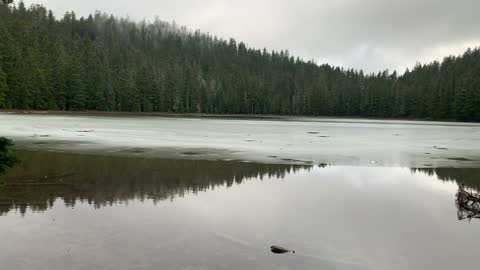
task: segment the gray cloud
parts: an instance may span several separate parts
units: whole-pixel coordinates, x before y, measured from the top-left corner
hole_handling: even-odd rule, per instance
[[[157,14],[161,20],[175,21],[179,24],[226,38],[232,37],[253,47],[279,50],[288,49],[291,54],[322,63],[326,62],[348,68],[351,67],[373,72],[384,69],[404,71],[406,67],[412,67],[417,61],[430,62],[451,54],[460,54],[469,47],[480,45],[480,17],[477,12],[480,8],[480,0],[404,0],[400,1],[386,0],[256,0],[177,0],[173,1],[157,0],[85,0],[81,1],[49,0],[29,0],[25,3],[40,3],[51,9],[59,16],[71,9],[81,16],[100,10],[120,16],[128,16],[136,20],[146,19],[151,21]]]

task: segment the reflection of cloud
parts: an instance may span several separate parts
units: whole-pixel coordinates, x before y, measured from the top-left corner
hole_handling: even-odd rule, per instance
[[[430,189],[440,191],[442,191],[450,193],[458,188],[458,185],[453,181],[425,181],[425,186],[427,186],[429,190]],[[428,176],[424,177],[427,178],[428,178]]]
[[[438,177],[433,173],[421,170],[396,167],[376,167],[373,171],[371,167],[345,167],[332,167],[328,170],[335,174],[341,173],[349,184],[356,189],[360,191],[367,191],[371,190],[372,186],[379,187],[390,188],[408,183],[408,184],[427,191],[442,191],[451,193],[457,189],[457,184],[452,181],[438,181],[431,177]],[[454,169],[458,171],[463,169]]]

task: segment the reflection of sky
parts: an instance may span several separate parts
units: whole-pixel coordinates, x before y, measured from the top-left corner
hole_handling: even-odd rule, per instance
[[[133,200],[97,209],[85,203],[78,203],[74,209],[66,208],[58,200],[53,208],[41,213],[27,213],[24,218],[12,212],[0,218],[0,238],[10,249],[0,254],[0,263],[14,269],[18,266],[18,258],[24,258],[27,266],[54,266],[48,269],[60,269],[77,265],[93,268],[99,265],[133,269],[160,265],[162,269],[182,269],[194,266],[204,269],[328,269],[334,265],[342,269],[360,269],[364,266],[373,269],[444,269],[473,268],[476,262],[479,238],[477,223],[460,222],[456,220],[455,195],[457,186],[451,182],[439,181],[436,177],[399,168],[327,167],[287,175],[284,179],[270,179],[246,181],[231,187],[218,186],[211,190],[169,201]],[[271,256],[268,246],[278,244],[297,250],[297,255]]]
[[[426,248],[431,246],[429,238],[435,238],[444,232],[443,224],[454,227],[458,225],[455,216],[454,195],[458,186],[452,183],[439,181],[424,174],[413,174],[407,169],[342,167],[330,167],[323,169],[315,169],[314,173],[301,173],[288,177],[286,181],[248,182],[234,188],[242,192],[212,192],[178,202],[189,208],[194,213],[200,213],[207,220],[214,220],[216,225],[227,219],[228,224],[241,224],[251,229],[251,233],[268,227],[271,234],[286,236],[285,241],[294,246],[297,244],[295,239],[310,248],[309,252],[315,254],[327,254],[328,258],[344,257],[368,260],[368,256],[383,254],[368,263],[374,265],[380,263],[384,255],[389,260],[382,263],[398,263],[398,269],[406,269],[408,258],[388,252],[402,248],[407,253],[411,244],[424,240],[421,244]],[[429,226],[441,221],[442,225],[433,230]],[[251,198],[257,199],[255,204],[244,203]],[[220,207],[224,201],[229,201],[227,209]],[[392,265],[383,265],[388,269],[397,269]],[[219,205],[219,207],[211,208],[211,205]],[[413,236],[414,231],[420,234]],[[232,217],[229,213],[235,213]]]
[[[250,228],[250,232],[243,235],[237,232],[240,239],[248,239],[263,228],[268,228],[269,234],[264,236],[265,241],[276,241],[268,236],[281,235],[283,241],[294,247],[300,243],[308,254],[321,254],[329,258],[339,258],[362,262],[385,269],[453,269],[455,264],[438,265],[430,256],[438,257],[432,251],[440,253],[447,251],[457,254],[456,247],[449,245],[449,241],[476,248],[473,239],[456,231],[463,229],[474,233],[476,227],[464,227],[456,219],[455,198],[456,184],[441,181],[422,173],[413,174],[407,169],[340,167],[330,167],[323,169],[315,169],[314,173],[300,173],[289,177],[285,181],[247,182],[235,188],[235,192],[210,192],[178,202],[185,205],[194,213],[199,213],[207,220],[214,220],[213,224],[226,223],[222,228],[228,228],[233,224],[242,224],[236,229],[245,233],[244,227]],[[474,261],[474,253],[458,254],[467,261]],[[227,208],[217,207],[212,210],[211,205],[223,205],[224,201],[229,201]],[[244,202],[253,198],[258,202],[253,204]],[[450,255],[445,252],[445,259]]]

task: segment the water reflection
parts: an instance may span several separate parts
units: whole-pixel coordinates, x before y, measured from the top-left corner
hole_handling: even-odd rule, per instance
[[[456,203],[458,211],[457,214],[459,220],[470,220],[474,218],[480,219],[480,193],[475,192],[466,190],[465,185],[460,185],[458,191],[456,195]]]
[[[0,238],[7,249],[0,251],[0,265],[6,269],[242,269],[438,269],[476,268],[479,237],[477,223],[458,222],[454,196],[460,183],[470,184],[464,189],[470,191],[478,187],[476,180],[480,173],[479,169],[414,169],[379,167],[351,167],[331,166],[324,168],[246,163],[230,161],[161,160],[155,159],[77,155],[62,153],[18,152],[24,162],[8,173],[9,186],[0,191],[3,215],[0,219]],[[276,256],[270,252],[270,245],[280,245],[296,250],[295,255]],[[260,180],[272,176],[271,181]]]
[[[439,180],[446,181],[453,181],[457,183],[457,185],[464,185],[472,189],[480,190],[480,168],[429,168],[415,168],[411,171],[415,173],[418,172],[424,173],[430,176],[436,176]]]
[[[163,159],[133,158],[74,154],[38,151],[22,151],[16,153],[23,162],[7,173],[3,178],[7,184],[0,191],[0,215],[5,214],[14,209],[24,214],[28,208],[34,211],[43,211],[52,206],[57,198],[63,199],[66,205],[74,207],[77,201],[85,201],[97,208],[119,202],[135,199],[151,199],[155,202],[182,196],[188,193],[196,193],[214,188],[218,186],[229,186],[242,183],[245,179],[270,177],[283,178],[286,174],[300,170],[312,168],[309,166],[248,163],[236,161],[171,160]]]
[[[473,218],[480,218],[480,193],[478,192],[480,189],[480,168],[464,168],[460,169],[456,168],[435,168],[437,169],[429,168],[411,169],[415,173],[420,172],[431,176],[435,176],[442,181],[453,181],[459,186],[455,198],[455,202],[457,209],[457,214],[458,220],[470,220]]]
[[[156,203],[161,200],[172,200],[190,193],[195,194],[221,186],[229,187],[235,184],[241,184],[245,179],[271,177],[282,179],[288,174],[313,169],[308,165],[290,165],[251,163],[235,161],[175,160],[74,154],[54,152],[19,150],[17,154],[22,162],[1,179],[3,184],[0,188],[0,216],[17,209],[23,216],[28,208],[34,212],[43,211],[51,207],[57,199],[62,199],[67,206],[74,207],[77,202],[86,202],[96,208],[136,199],[142,200],[149,199]],[[480,217],[480,199],[474,195],[480,188],[480,168],[413,168],[410,172],[425,174],[442,181],[455,182],[459,187],[455,200],[458,210],[457,216],[460,220]],[[466,190],[471,190],[470,194]]]

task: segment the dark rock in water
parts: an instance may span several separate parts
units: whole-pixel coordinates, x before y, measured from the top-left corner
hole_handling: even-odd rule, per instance
[[[33,142],[34,145],[43,145],[47,144],[47,142]]]
[[[42,138],[49,137],[52,135],[46,134],[41,135],[37,134],[35,134],[30,137],[41,137]]]
[[[454,157],[452,158],[447,158],[448,160],[463,161],[475,161],[467,158],[459,157]]]
[[[188,152],[183,152],[180,154],[185,155],[190,155],[191,156],[196,155],[200,155],[202,154],[198,152],[186,151]]]
[[[288,162],[294,162],[305,163],[309,164],[313,163],[311,161],[303,160],[295,159],[285,158],[280,160]]]
[[[271,247],[271,252],[278,254],[282,254],[291,252],[294,253],[296,252],[294,250],[290,250],[283,247],[277,246],[271,246],[270,249]]]

